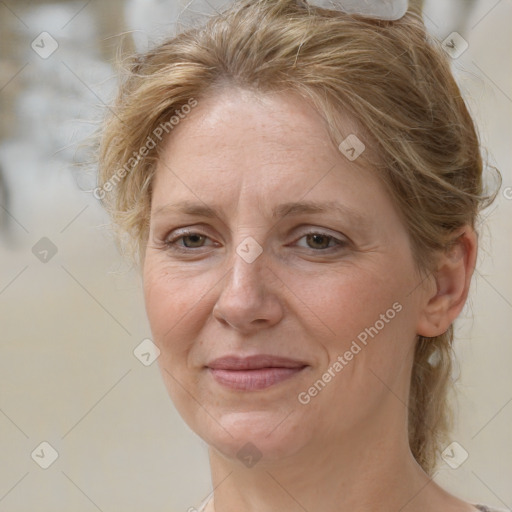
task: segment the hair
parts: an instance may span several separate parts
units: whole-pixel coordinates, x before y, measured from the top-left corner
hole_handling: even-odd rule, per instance
[[[410,11],[400,20],[384,21],[308,5],[304,0],[240,0],[202,25],[190,27],[143,54],[132,57],[121,81],[118,94],[101,130],[98,191],[121,237],[142,262],[148,236],[152,179],[159,154],[160,138],[154,132],[188,104],[229,87],[245,88],[263,94],[294,92],[312,104],[324,119],[332,142],[337,146],[347,137],[342,121],[347,114],[356,122],[360,139],[375,151],[365,151],[357,161],[368,165],[385,185],[401,216],[410,236],[412,250],[419,269],[426,273],[434,268],[436,255],[448,248],[456,232],[467,225],[474,227],[481,209],[489,205],[496,196],[484,194],[482,179],[483,163],[475,125],[452,74],[448,57],[438,41],[429,36],[419,15]],[[410,386],[408,423],[409,443],[412,454],[427,474],[433,474],[453,423],[448,391],[452,388],[453,330],[452,325],[444,334],[430,338],[417,336]]]

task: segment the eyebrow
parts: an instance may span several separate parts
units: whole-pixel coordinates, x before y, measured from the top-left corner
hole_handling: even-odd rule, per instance
[[[368,218],[353,209],[334,201],[323,202],[307,201],[301,201],[299,202],[291,202],[280,204],[272,209],[272,218],[277,219],[287,216],[306,214],[336,213],[340,216],[362,225],[368,224]],[[179,213],[192,216],[223,219],[222,210],[218,206],[212,205],[208,205],[187,200],[180,202],[167,204],[155,210],[152,215],[159,216],[169,213]]]

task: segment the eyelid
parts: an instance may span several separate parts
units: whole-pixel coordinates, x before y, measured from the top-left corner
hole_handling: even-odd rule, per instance
[[[173,234],[172,239],[179,238],[180,235],[183,236],[195,234],[208,237],[210,236],[205,233],[202,233],[199,227],[197,231],[195,228],[190,228],[177,228],[168,233],[164,238],[164,241],[167,241],[172,237],[169,235]],[[344,241],[338,238],[338,233],[334,234],[326,228],[308,228],[307,231],[302,233],[300,238],[309,234],[320,234],[331,237],[340,241]],[[348,241],[348,238],[344,235],[340,236]]]
[[[305,231],[301,231],[301,236],[304,236],[310,234],[320,234],[334,238],[338,238],[339,236],[343,237],[344,235],[338,233],[328,229],[329,228],[312,227],[308,227]]]

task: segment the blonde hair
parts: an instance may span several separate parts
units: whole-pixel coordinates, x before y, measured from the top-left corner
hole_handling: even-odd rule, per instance
[[[202,26],[190,28],[132,60],[101,134],[98,189],[104,205],[127,242],[142,261],[148,234],[152,179],[159,152],[155,130],[165,125],[172,136],[168,119],[191,103],[230,86],[250,89],[260,93],[295,92],[312,103],[325,120],[332,142],[337,145],[350,134],[344,132],[342,112],[357,122],[359,136],[379,157],[370,162],[372,150],[362,154],[361,162],[366,161],[386,186],[401,214],[409,233],[418,267],[426,272],[433,268],[436,254],[447,248],[456,230],[467,224],[474,226],[480,210],[495,198],[483,193],[480,146],[474,124],[451,72],[448,58],[438,43],[429,37],[419,15],[409,12],[399,21],[380,21],[311,6],[301,0],[240,0]],[[432,475],[452,424],[448,395],[451,386],[453,327],[435,338],[418,337],[412,370],[409,400],[409,440],[411,452],[427,474]],[[140,147],[147,147],[142,158]]]

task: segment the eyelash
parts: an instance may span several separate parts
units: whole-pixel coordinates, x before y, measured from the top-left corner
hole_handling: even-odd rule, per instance
[[[166,240],[164,243],[166,247],[173,251],[185,253],[190,253],[202,248],[204,247],[192,248],[184,248],[186,247],[176,245],[176,242],[188,236],[196,236],[209,238],[208,236],[199,232],[191,231],[185,231],[180,233],[180,235],[171,239]],[[319,235],[328,238],[329,242],[333,241],[335,242],[335,246],[325,248],[325,249],[308,249],[314,252],[332,252],[332,250],[338,250],[347,246],[348,242],[338,239],[332,235],[321,231],[314,230],[303,234],[297,241],[310,235]]]

